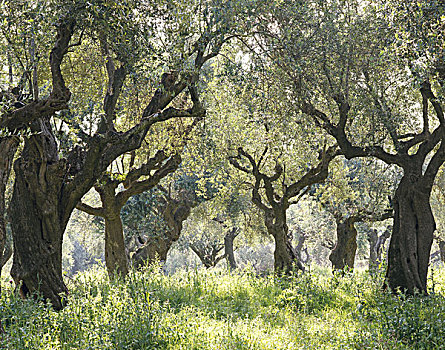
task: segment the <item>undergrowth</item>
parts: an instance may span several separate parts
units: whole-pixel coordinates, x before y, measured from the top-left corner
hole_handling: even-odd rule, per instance
[[[445,283],[445,271],[435,271],[431,285],[434,289],[429,296],[393,296],[381,290],[382,280],[365,272],[333,275],[327,271],[320,270],[283,278],[272,276],[258,276],[251,271],[201,270],[184,271],[168,276],[161,273],[158,266],[142,271],[132,271],[126,279],[110,280],[103,269],[92,270],[78,275],[68,282],[70,291],[67,307],[59,312],[52,311],[50,305],[38,300],[22,300],[10,290],[4,287],[0,299],[0,318],[5,332],[0,342],[0,349],[228,349],[440,349],[445,342],[445,303],[441,288]]]

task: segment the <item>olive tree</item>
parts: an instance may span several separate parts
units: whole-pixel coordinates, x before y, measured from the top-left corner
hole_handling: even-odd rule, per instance
[[[264,15],[264,24],[257,38],[258,45],[269,55],[271,63],[275,68],[276,78],[282,88],[288,91],[287,101],[320,130],[324,131],[334,139],[346,158],[373,157],[402,168],[403,174],[393,198],[394,222],[388,256],[387,285],[393,291],[401,289],[409,293],[417,291],[426,292],[428,264],[435,225],[430,203],[430,196],[435,177],[445,159],[445,122],[442,102],[444,75],[443,36],[443,1],[420,2],[384,1],[379,6],[358,1],[332,1],[326,2],[310,1],[303,4],[285,1],[271,7],[271,11]]]
[[[207,2],[201,5],[192,1],[179,3],[174,8],[169,1],[150,2],[130,1],[122,4],[118,2],[46,2],[46,9],[54,15],[49,23],[56,23],[55,30],[45,32],[47,42],[52,42],[49,49],[43,45],[37,55],[49,58],[49,62],[39,62],[37,78],[39,90],[48,85],[52,88],[47,95],[36,96],[22,107],[3,113],[0,119],[0,127],[12,130],[28,126],[33,134],[24,140],[23,150],[14,165],[15,177],[14,188],[9,210],[14,241],[14,259],[11,273],[23,296],[39,292],[58,309],[63,307],[61,294],[68,291],[62,277],[62,240],[70,215],[83,195],[88,192],[116,158],[140,147],[149,129],[154,125],[173,118],[204,116],[203,108],[184,109],[172,107],[170,103],[183,91],[198,82],[200,70],[206,62],[217,55],[221,47],[236,31],[236,16],[243,10],[242,5],[228,8],[225,16],[220,16],[220,3]],[[151,94],[144,99],[138,121],[130,127],[119,125],[119,117],[127,111],[121,103],[120,97],[127,78],[136,74],[142,74],[153,88]],[[92,95],[87,95],[94,87],[99,87]],[[85,105],[96,107],[86,111]],[[48,24],[48,17],[41,21]],[[10,18],[18,23],[19,19]]]

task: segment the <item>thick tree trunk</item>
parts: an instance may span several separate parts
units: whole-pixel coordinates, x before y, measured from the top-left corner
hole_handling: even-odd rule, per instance
[[[225,253],[224,255],[226,259],[230,269],[233,270],[237,268],[237,266],[234,254],[234,240],[237,236],[238,235],[237,230],[238,229],[234,227],[228,232],[226,234],[224,238],[224,249]]]
[[[58,214],[59,208],[57,193],[48,193],[46,206],[37,199],[36,190],[26,179],[26,162],[22,158],[15,163],[15,170],[16,178],[13,195],[10,207],[12,229],[14,233],[14,258],[11,274],[20,290],[22,296],[27,296],[29,291],[39,291],[45,299],[50,299],[56,309],[60,309],[63,307],[60,293],[67,293],[67,289],[63,281],[62,274],[62,238],[65,227],[60,221]]]
[[[268,233],[272,235],[275,241],[274,262],[274,269],[277,274],[289,274],[295,267],[303,271],[305,270],[299,259],[292,245],[292,236],[289,232],[286,220],[286,209],[282,210],[272,210],[267,213],[265,222]]]
[[[2,268],[10,256],[7,244],[6,228],[5,209],[5,202],[6,188],[12,165],[14,156],[18,146],[18,140],[13,137],[7,137],[3,138],[0,138],[0,275],[1,277]],[[1,290],[1,284],[0,286],[0,292]]]
[[[120,212],[119,212],[112,216],[106,215],[104,219],[105,221],[105,260],[108,273],[112,278],[117,273],[118,275],[125,276],[128,274],[128,267],[123,234],[123,224],[120,216]]]
[[[388,266],[386,275],[388,287],[394,291],[401,290],[410,294],[417,292],[427,292],[427,276],[430,253],[433,240],[433,234],[436,228],[435,222],[430,205],[430,200],[431,186],[424,183],[421,176],[415,177],[408,173],[408,175],[404,175],[396,191],[394,199],[394,225],[388,253]]]
[[[102,209],[101,209],[105,223],[105,260],[108,273],[111,279],[117,274],[125,277],[128,273],[128,265],[125,247],[122,221],[120,216],[121,206],[118,202],[115,192],[120,182],[116,182],[111,180],[102,186],[97,186],[95,187],[100,196],[102,204]]]
[[[38,292],[46,299],[50,300],[56,309],[63,308],[61,293],[68,292],[62,277],[62,238],[69,218],[66,214],[66,203],[62,203],[61,190],[66,172],[66,162],[59,162],[56,142],[50,130],[49,120],[38,120],[34,129],[40,133],[31,137],[25,141],[25,145],[20,158],[14,163],[15,179],[14,188],[9,210],[14,240],[14,256],[11,274],[23,297],[31,293]]]
[[[337,242],[328,259],[332,262],[333,269],[338,270],[343,270],[346,266],[350,269],[354,268],[355,257],[357,248],[356,237],[357,239],[357,231],[354,225],[357,221],[356,217],[352,216],[345,219],[341,218],[336,220],[337,228]]]

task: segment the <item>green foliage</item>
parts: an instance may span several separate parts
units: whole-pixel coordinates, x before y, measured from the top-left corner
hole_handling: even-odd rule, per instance
[[[162,204],[161,200],[163,193],[156,187],[151,190],[138,195],[132,196],[121,210],[121,216],[124,226],[126,240],[128,240],[134,236],[141,236],[145,234],[149,237],[156,236],[168,229],[162,215]]]
[[[411,297],[390,295],[380,290],[380,280],[371,279],[364,273],[333,275],[328,271],[319,270],[278,280],[272,275],[261,277],[248,270],[234,273],[223,270],[206,271],[202,270],[181,271],[169,277],[160,273],[157,265],[148,270],[138,272],[132,271],[126,280],[109,280],[103,268],[80,274],[69,282],[71,291],[68,297],[68,306],[60,312],[53,311],[50,306],[40,301],[22,300],[9,291],[3,291],[0,300],[0,319],[6,332],[0,342],[0,347],[7,349],[440,349],[444,341],[445,304],[442,293],[445,285],[444,270],[437,272],[435,284],[441,287],[438,294]]]

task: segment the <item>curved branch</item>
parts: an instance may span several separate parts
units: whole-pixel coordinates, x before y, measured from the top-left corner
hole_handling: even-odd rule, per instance
[[[348,159],[359,157],[373,156],[389,164],[396,164],[403,167],[408,159],[401,155],[394,155],[387,152],[380,146],[369,146],[363,147],[353,146],[347,137],[345,129],[348,107],[346,101],[344,106],[340,105],[340,117],[341,117],[338,127],[332,124],[326,114],[318,110],[309,102],[305,101],[301,107],[302,112],[312,117],[316,121],[317,125],[324,129],[337,140],[337,143],[340,148],[343,155]]]
[[[92,207],[82,202],[80,202],[76,205],[76,209],[77,209],[86,213],[90,215],[102,217],[106,216],[105,215],[104,207],[103,209],[102,207],[100,208]]]
[[[56,112],[68,108],[67,103],[70,98],[70,92],[65,84],[61,70],[62,61],[67,52],[69,43],[74,32],[75,20],[66,18],[61,20],[57,28],[57,36],[56,41],[50,55],[50,63],[52,78],[52,83],[53,89],[49,97],[43,100],[34,101],[22,107],[8,113],[0,117],[0,128],[7,128],[11,130],[22,128],[22,127],[35,119],[52,115]]]
[[[321,156],[322,160],[318,163],[316,167],[312,168],[303,175],[300,179],[289,186],[286,189],[284,196],[288,200],[298,195],[302,191],[306,188],[314,184],[320,183],[324,181],[328,176],[329,164],[334,158],[340,154],[339,150],[335,147],[330,147],[327,151],[323,151]]]
[[[132,182],[126,190],[119,192],[116,196],[116,200],[117,204],[121,207],[127,202],[129,198],[133,196],[144,192],[149,190],[154,187],[165,177],[169,174],[177,170],[182,160],[179,154],[175,154],[163,165],[155,171],[155,173],[145,180]]]
[[[422,86],[420,90],[423,98],[425,98],[429,100],[433,106],[434,109],[437,117],[441,125],[441,126],[445,127],[445,119],[443,110],[441,105],[438,101],[431,88],[431,83],[430,85],[429,81],[425,81],[422,85]]]

